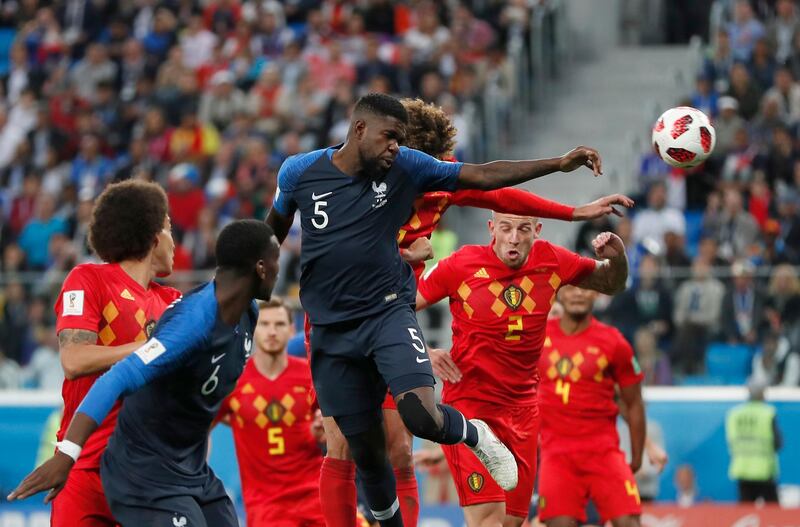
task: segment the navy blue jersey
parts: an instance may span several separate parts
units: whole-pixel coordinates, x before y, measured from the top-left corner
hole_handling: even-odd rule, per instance
[[[223,400],[233,389],[251,352],[253,334],[259,313],[255,303],[245,312],[236,326],[227,325],[219,316],[213,281],[192,291],[169,307],[158,322],[151,339],[127,358],[119,362],[97,381],[78,409],[100,423],[119,395],[125,395],[116,427],[103,458],[103,467],[116,481],[111,485],[122,485],[125,479],[134,475],[137,479],[174,487],[200,485],[207,481],[210,473],[206,460],[209,430]]]
[[[400,258],[397,242],[398,231],[411,215],[413,203],[418,195],[433,190],[454,190],[462,164],[440,161],[419,151],[402,147],[389,172],[381,180],[353,177],[343,173],[332,163],[331,158],[338,146],[289,157],[280,168],[274,207],[282,216],[290,216],[298,209],[301,214],[302,236],[300,293],[303,306],[313,325],[324,325],[366,317],[381,312],[396,301],[413,303],[415,294],[414,277],[410,266]]]

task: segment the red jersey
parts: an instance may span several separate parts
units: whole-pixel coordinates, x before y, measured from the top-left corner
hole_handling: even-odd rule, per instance
[[[575,335],[565,335],[561,329],[559,319],[552,319],[547,324],[547,336],[539,362],[539,370],[541,377],[539,396],[542,448],[558,451],[580,451],[619,447],[619,440],[616,428],[617,407],[614,401],[615,383],[625,387],[642,381],[644,377],[634,357],[632,348],[617,329],[599,322],[593,318],[588,328]]]
[[[319,482],[322,454],[317,442],[311,433],[310,427],[316,407],[313,402],[310,370],[306,361],[289,355],[287,368],[273,381],[258,371],[253,359],[249,360],[235,388],[222,405],[221,414],[228,414],[236,448],[236,453],[240,471],[244,501],[248,516],[247,525],[301,524],[312,519],[323,525],[319,496]]]
[[[538,378],[537,363],[545,335],[546,319],[560,285],[578,282],[596,268],[596,261],[578,255],[544,240],[536,240],[525,264],[518,269],[511,269],[497,257],[492,246],[466,246],[440,262],[419,281],[419,293],[431,304],[449,296],[453,322],[453,340],[451,356],[463,374],[461,381],[455,384],[445,382],[443,396],[446,402],[468,399],[514,406],[535,405]]]
[[[85,330],[95,332],[98,336],[96,344],[104,346],[118,346],[135,342],[144,342],[149,336],[163,312],[181,293],[175,289],[152,282],[146,290],[117,264],[82,264],[74,268],[65,280],[55,305],[57,334],[64,330]],[[101,455],[114,428],[120,405],[119,400],[100,426],[88,439],[75,466],[79,469],[98,469]],[[95,381],[103,372],[98,372],[71,380],[65,379],[62,388],[64,407],[63,418],[57,435],[58,441],[62,440],[77,408]]]
[[[439,191],[423,194],[414,202],[412,215],[408,222],[398,232],[398,244],[401,249],[407,249],[413,242],[422,237],[430,237],[447,208],[453,205],[482,208],[504,213],[571,221],[575,208],[542,198],[532,193],[514,188],[505,188],[492,191],[470,190],[459,190],[455,192]],[[425,268],[424,262],[418,262],[412,265],[418,281]]]

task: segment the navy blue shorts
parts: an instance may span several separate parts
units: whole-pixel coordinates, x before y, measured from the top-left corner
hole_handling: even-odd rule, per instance
[[[424,341],[413,307],[407,304],[398,304],[376,315],[366,318],[333,325],[312,326],[310,338],[312,375],[320,407],[324,415],[336,418],[345,435],[363,432],[376,421],[381,421],[381,406],[386,396],[387,385],[393,394],[400,394],[415,388],[434,385],[434,377]],[[364,414],[358,421],[364,426],[343,426],[339,418]]]

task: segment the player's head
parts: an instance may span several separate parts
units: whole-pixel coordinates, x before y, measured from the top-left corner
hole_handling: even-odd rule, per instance
[[[378,93],[370,93],[361,97],[357,102],[354,109],[348,134],[348,141],[354,141],[357,146],[361,170],[364,175],[371,178],[379,178],[385,175],[390,169],[399,151],[400,144],[404,144],[408,119],[408,115],[402,103],[396,98],[389,95]]]
[[[126,261],[140,261],[152,254],[152,265],[154,273],[158,276],[168,276],[172,271],[175,245],[172,236],[167,197],[162,187],[154,183],[137,180],[131,180],[110,185],[100,194],[95,203],[89,228],[89,245],[104,262],[115,263]]]
[[[422,100],[406,98],[401,101],[408,115],[408,124],[406,128],[406,136],[404,145],[410,148],[418,150],[438,159],[444,159],[452,156],[455,145],[455,138],[457,131],[446,112],[440,107]]]
[[[594,302],[598,294],[594,291],[577,287],[572,285],[565,285],[558,291],[558,301],[563,305],[563,313],[562,317],[578,320],[583,319],[592,313]]]
[[[516,269],[522,266],[526,262],[535,239],[539,236],[542,226],[538,219],[534,217],[512,215],[494,212],[488,224],[493,243],[495,253],[508,267]]]
[[[256,347],[258,352],[274,355],[285,353],[288,341],[294,333],[294,326],[292,322],[292,312],[284,303],[282,299],[274,297],[267,301],[259,301],[259,317],[254,336]]]
[[[252,298],[264,300],[269,300],[273,289],[278,271],[279,244],[272,230],[265,222],[249,219],[235,221],[229,224],[221,231],[216,244],[216,257],[218,270],[235,273],[235,275],[252,277],[253,282]]]

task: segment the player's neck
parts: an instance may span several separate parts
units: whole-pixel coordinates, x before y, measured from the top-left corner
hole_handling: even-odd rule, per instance
[[[571,317],[567,315],[563,315],[560,320],[560,327],[563,333],[567,335],[573,335],[582,332],[590,325],[592,318],[591,314],[588,314],[580,318]]]
[[[216,295],[220,316],[225,323],[231,326],[238,324],[243,314],[250,306],[254,296],[252,278],[238,275],[234,272],[226,269],[217,268],[215,280],[216,284]]]
[[[149,256],[142,260],[128,260],[120,262],[119,265],[121,269],[144,289],[148,289],[150,283],[154,277],[151,259]]]
[[[332,164],[343,173],[354,178],[361,171],[361,167],[358,156],[355,143],[345,142],[345,144],[339,149],[334,152],[331,159]]]
[[[288,356],[286,352],[273,354],[258,350],[256,354],[253,355],[254,364],[259,372],[270,380],[274,380],[288,367]]]

